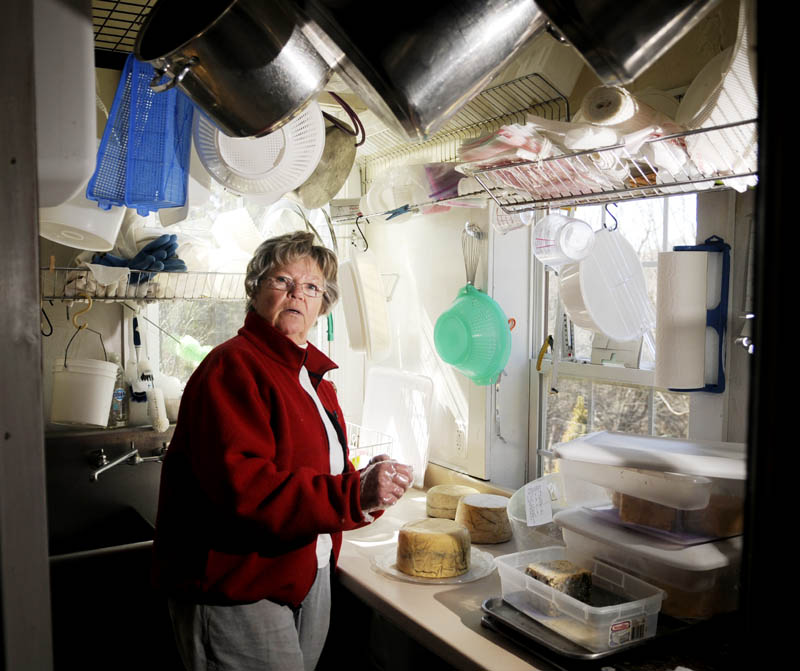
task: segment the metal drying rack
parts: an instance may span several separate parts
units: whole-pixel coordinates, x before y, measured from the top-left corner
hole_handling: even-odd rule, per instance
[[[699,139],[714,149],[716,166],[693,161],[690,156],[675,171],[656,166],[639,151],[632,154],[622,145],[553,156],[534,161],[522,161],[486,167],[474,164],[462,164],[459,169],[475,178],[503,211],[509,214],[533,210],[612,202],[686,193],[692,193],[712,188],[728,188],[732,180],[753,178],[757,175],[755,147],[742,146],[738,140],[743,136],[755,138],[756,120],[746,120],[708,128],[692,130],[649,140],[645,145],[660,144],[677,159],[676,152],[683,151],[688,138]],[[733,165],[726,158],[734,155],[738,159],[749,153],[750,160]],[[610,170],[625,176],[615,181],[605,177]]]
[[[48,267],[40,269],[41,300],[85,301],[84,293],[93,300],[102,302],[187,300],[244,301],[246,297],[244,282],[245,275],[241,273],[199,272],[155,272],[133,271],[118,282],[105,286],[98,283],[90,268],[82,267]]]

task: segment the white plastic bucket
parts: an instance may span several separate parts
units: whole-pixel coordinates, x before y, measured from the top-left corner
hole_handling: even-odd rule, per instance
[[[105,427],[108,421],[115,381],[118,367],[114,363],[91,359],[76,359],[67,361],[66,369],[63,361],[56,362],[53,367],[54,379],[50,418],[51,422],[59,424],[78,424]]]

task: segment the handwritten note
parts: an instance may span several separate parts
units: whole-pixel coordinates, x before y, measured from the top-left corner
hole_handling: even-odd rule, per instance
[[[552,521],[553,516],[552,511],[551,494],[548,487],[548,483],[544,481],[539,480],[529,483],[525,488],[526,521],[528,526],[536,526],[547,523]]]

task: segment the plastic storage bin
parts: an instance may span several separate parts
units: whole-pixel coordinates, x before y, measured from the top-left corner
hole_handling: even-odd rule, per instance
[[[555,452],[559,458],[559,468],[566,478],[575,478],[605,487],[613,505],[619,510],[619,523],[642,525],[668,533],[695,535],[711,538],[727,537],[742,534],[745,487],[745,448],[744,444],[649,437],[601,431],[555,446]]]
[[[565,547],[549,547],[501,556],[495,558],[501,580],[503,600],[552,630],[594,652],[603,652],[655,636],[663,594],[661,590],[601,561],[591,561],[593,600],[599,604],[611,602],[610,605],[590,605],[558,591],[526,574],[524,569],[532,562],[572,559]]]
[[[664,590],[666,597],[661,609],[664,614],[686,619],[698,619],[735,609],[738,601],[738,584],[742,542],[741,536],[718,541],[689,546],[684,546],[605,522],[584,509],[572,509],[555,514],[554,520],[562,529],[570,560],[588,569],[596,559],[607,562]]]
[[[118,204],[136,209],[139,215],[146,216],[151,212],[163,208],[182,207],[186,201],[191,143],[193,107],[188,98],[176,88],[156,94],[149,85],[154,75],[153,66],[137,61],[131,54],[126,61],[98,152],[96,169],[89,182],[86,193],[87,198],[97,201],[101,208],[108,209]]]

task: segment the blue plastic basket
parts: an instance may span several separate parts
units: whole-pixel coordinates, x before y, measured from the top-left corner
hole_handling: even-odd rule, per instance
[[[144,216],[157,209],[183,206],[186,201],[191,140],[193,105],[185,95],[175,88],[159,93],[153,92],[149,85],[154,75],[153,66],[137,61],[131,54],[126,61],[98,152],[96,169],[87,186],[87,198],[97,201],[101,208],[108,209],[117,204],[136,209],[139,215]]]

